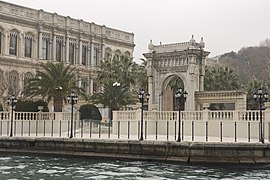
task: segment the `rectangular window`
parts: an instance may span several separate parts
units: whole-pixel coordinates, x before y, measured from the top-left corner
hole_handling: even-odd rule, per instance
[[[98,48],[94,48],[94,50],[93,54],[94,52],[93,57],[93,66],[97,66],[98,58],[99,53],[99,49]]]
[[[61,62],[62,58],[62,45],[63,47],[62,43],[63,45],[62,41],[56,41],[56,60],[60,62]]]
[[[10,35],[10,41],[9,54],[11,55],[15,55],[16,57],[17,53],[17,35],[12,35],[14,34]]]
[[[97,83],[95,81],[93,84],[93,93],[96,93],[97,91]]]
[[[86,65],[87,55],[87,46],[82,46],[82,65]]]
[[[86,87],[86,82],[84,81],[81,82],[81,87],[84,91],[86,94],[86,89],[87,85]]]
[[[25,57],[31,58],[32,46],[32,39],[30,38],[25,38]]]
[[[74,64],[75,56],[75,44],[71,43],[69,43],[69,63]]]
[[[49,40],[46,38],[42,38],[42,59],[48,59],[48,52]]]

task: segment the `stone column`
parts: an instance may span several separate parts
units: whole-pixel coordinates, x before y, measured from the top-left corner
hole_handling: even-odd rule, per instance
[[[69,63],[69,37],[67,33],[66,40],[66,63]]]
[[[102,42],[101,47],[101,57],[100,61],[103,61],[105,57],[105,46]]]
[[[46,59],[51,60],[52,60],[52,57],[53,53],[52,55],[53,48],[52,43],[53,45],[53,41],[51,36],[49,36],[49,40],[48,53],[48,58]]]
[[[199,76],[199,82],[200,80],[199,84],[200,82],[199,87],[199,91],[204,91],[204,76],[202,75]]]
[[[53,60],[55,61],[56,59],[56,36],[55,31],[54,29],[53,36],[53,44],[52,42],[53,45],[52,50],[53,48],[52,59]]]
[[[6,30],[4,30],[3,41],[3,54],[8,55],[9,53],[9,37],[10,35],[8,31]]]
[[[78,64],[81,65],[82,63],[82,41],[80,38],[79,43],[79,55]]]
[[[89,67],[90,66],[91,56],[90,46],[88,44],[87,51],[87,56],[86,63],[86,67]]]
[[[87,79],[86,90],[86,94],[89,95],[90,89],[90,82],[89,84],[90,78],[88,76]]]
[[[93,94],[93,89],[94,83],[92,78],[90,78],[90,95]]]
[[[90,66],[93,67],[94,63],[94,44],[95,43],[91,42],[91,53]]]
[[[82,83],[81,76],[81,74],[78,81],[78,87],[81,88]]]
[[[17,40],[18,41],[17,44],[17,48],[18,56],[19,58],[24,57],[24,47],[25,49],[24,40],[24,35],[22,33],[18,33]]]
[[[148,85],[149,90],[149,94],[150,94],[149,98],[148,109],[151,110],[152,110],[152,106],[154,97],[153,86],[153,76],[149,76],[148,79],[148,83],[149,87]]]
[[[37,51],[38,53],[38,47],[37,40],[35,39],[37,39],[36,35],[34,35],[32,41],[32,59],[36,60],[38,58],[37,54],[38,55]]]

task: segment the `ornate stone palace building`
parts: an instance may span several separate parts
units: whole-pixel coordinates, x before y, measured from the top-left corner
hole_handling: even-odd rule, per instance
[[[2,98],[9,95],[14,94],[20,96],[24,87],[24,83],[28,78],[33,77],[38,69],[40,64],[48,61],[63,62],[74,65],[79,69],[79,86],[85,89],[86,93],[90,94],[98,90],[96,81],[98,66],[103,59],[124,54],[132,56],[134,48],[134,34],[111,28],[105,26],[87,22],[59,15],[56,13],[49,13],[42,10],[37,10],[12,4],[6,2],[0,1],[0,82],[1,86],[0,91]]]
[[[210,104],[216,103],[233,104],[233,108],[240,110],[246,109],[246,94],[240,91],[204,91],[204,82],[206,59],[210,52],[204,50],[205,44],[202,37],[200,42],[197,42],[192,35],[191,41],[178,43],[154,45],[151,40],[148,47],[149,51],[143,54],[148,61],[147,66],[148,86],[149,92],[151,95],[149,101],[149,110],[171,111],[175,109],[176,102],[175,101],[174,92],[170,84],[173,81],[177,80],[183,89],[188,92],[187,100],[185,106],[187,111],[201,110],[204,108],[208,108]]]

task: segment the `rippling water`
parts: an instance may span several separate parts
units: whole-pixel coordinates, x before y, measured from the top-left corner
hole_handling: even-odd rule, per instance
[[[137,180],[146,179],[222,179],[270,179],[270,166],[237,166],[233,165],[224,167],[225,166],[204,166],[180,164],[171,164],[159,162],[131,161],[102,159],[96,158],[95,159],[91,158],[57,157],[41,156],[28,155],[2,154],[0,157],[0,179],[4,180],[8,179],[12,180],[21,179],[41,180],[68,179],[66,180],[74,179],[78,180],[85,179],[139,179]]]

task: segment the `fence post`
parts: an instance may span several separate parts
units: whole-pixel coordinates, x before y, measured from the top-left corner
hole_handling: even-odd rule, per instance
[[[207,109],[211,106],[210,105],[209,103],[203,103],[203,109],[204,107],[202,114],[202,119],[206,127],[205,128],[205,140],[208,141],[208,133],[209,135],[208,131],[209,127],[208,129],[209,121],[209,109]]]
[[[60,124],[63,119],[63,112],[54,112],[55,114],[55,119],[53,119],[51,120],[52,124],[54,120],[55,121],[54,124],[54,126],[59,127],[60,127]],[[68,129],[52,128],[51,130],[53,131],[51,132],[52,134],[54,130],[55,132],[55,134],[62,134],[62,132],[56,132],[59,131],[69,131],[69,127]],[[42,112],[40,114],[42,117],[42,114],[46,114]],[[67,123],[68,121],[69,123],[69,120],[65,120],[67,121],[63,121]]]
[[[270,102],[265,102],[265,106],[266,108],[264,114],[265,112],[264,117],[264,132],[265,138],[269,139],[267,140],[270,141],[270,132],[269,134],[270,128],[269,130],[270,126]]]
[[[112,111],[113,115],[113,120],[112,118],[111,123],[112,127],[111,125],[112,130],[112,134],[117,134],[117,125],[118,123],[117,122],[119,118],[118,117],[118,113],[121,111]]]

